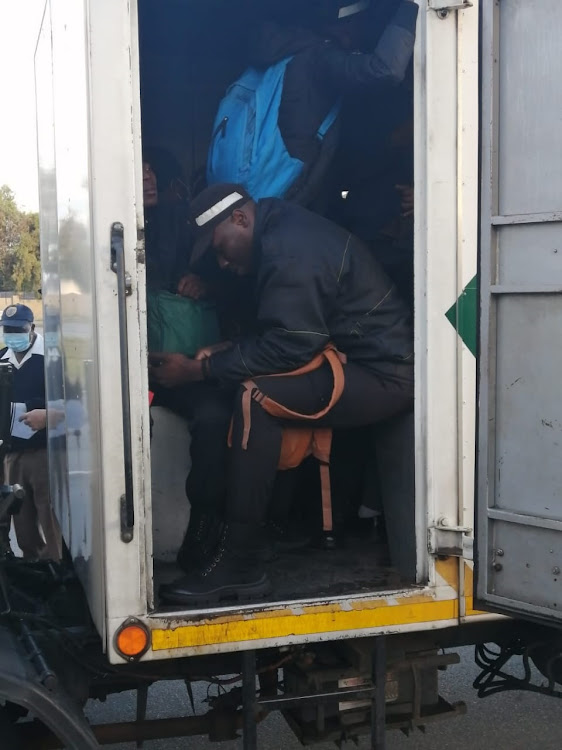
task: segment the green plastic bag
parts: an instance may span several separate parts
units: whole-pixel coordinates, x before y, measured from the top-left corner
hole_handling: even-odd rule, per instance
[[[160,352],[179,353],[192,357],[202,347],[218,343],[220,339],[218,320],[214,305],[207,301],[192,300],[166,291],[147,291],[147,318],[148,348],[149,352]]]

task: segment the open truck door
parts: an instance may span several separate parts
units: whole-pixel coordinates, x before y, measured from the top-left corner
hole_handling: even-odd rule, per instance
[[[144,273],[142,240],[142,190],[140,172],[140,128],[136,4],[111,0],[89,3],[84,0],[59,0],[46,3],[35,59],[36,81],[46,377],[48,407],[54,417],[49,424],[49,455],[52,498],[74,566],[82,582],[97,629],[103,636],[108,618],[119,619],[146,610],[149,549],[145,545],[143,521],[150,496],[144,480],[149,438],[148,416],[147,387]]]
[[[477,598],[481,607],[512,615],[536,618],[554,624],[562,621],[562,401],[560,383],[562,368],[562,104],[560,40],[562,33],[562,7],[557,0],[484,0],[482,7],[482,158],[480,290],[481,304],[479,374],[479,417],[477,506]]]

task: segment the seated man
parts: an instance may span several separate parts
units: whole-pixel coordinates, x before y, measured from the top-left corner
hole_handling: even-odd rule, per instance
[[[311,361],[330,341],[347,356],[344,391],[339,401],[321,421],[320,425],[342,429],[377,423],[413,407],[413,341],[409,313],[393,285],[366,248],[352,234],[301,207],[278,199],[263,199],[256,203],[240,185],[218,184],[205,189],[192,203],[193,224],[197,235],[192,258],[196,259],[212,249],[221,267],[239,275],[255,274],[259,332],[233,343],[200,351],[194,360],[177,354],[150,354],[152,378],[168,388],[199,381],[234,387],[249,378],[289,372]],[[271,586],[259,560],[259,543],[280,456],[282,424],[253,400],[251,404],[251,431],[245,449],[242,445],[242,387],[234,400],[232,447],[228,469],[225,529],[216,550],[200,568],[160,590],[167,601],[191,605],[216,602],[226,598],[252,598],[268,594]],[[298,413],[315,413],[326,405],[334,388],[330,368],[322,367],[303,376],[260,378],[259,386],[265,394]]]

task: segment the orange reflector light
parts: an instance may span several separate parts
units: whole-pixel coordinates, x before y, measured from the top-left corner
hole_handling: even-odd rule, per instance
[[[148,649],[149,643],[149,634],[145,626],[137,621],[133,623],[129,620],[122,625],[120,630],[117,632],[115,644],[118,651],[127,658],[138,658]]]

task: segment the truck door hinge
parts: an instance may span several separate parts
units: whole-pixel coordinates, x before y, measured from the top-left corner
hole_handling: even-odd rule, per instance
[[[473,560],[473,538],[468,535],[473,531],[469,527],[449,526],[438,521],[436,525],[429,527],[428,534],[428,547],[430,554],[441,556],[446,556],[461,557],[469,560]]]
[[[462,10],[473,6],[472,0],[428,0],[428,4],[429,8],[435,11],[439,17],[443,19],[447,17],[452,10]]]

